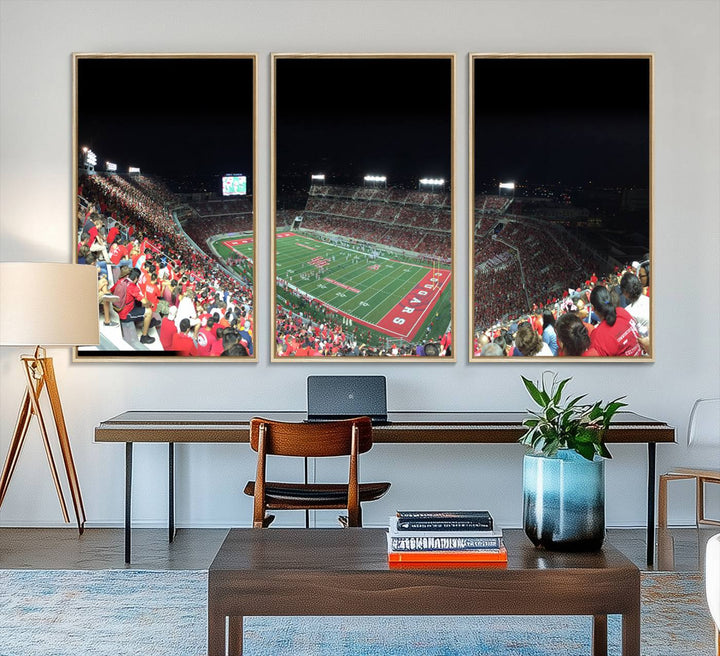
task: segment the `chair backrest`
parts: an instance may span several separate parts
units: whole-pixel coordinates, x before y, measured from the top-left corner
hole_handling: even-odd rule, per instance
[[[709,398],[707,399],[697,399],[694,403],[692,407],[688,424],[688,446],[711,446],[720,447],[720,398]]]
[[[353,426],[358,430],[358,453],[364,453],[372,447],[372,424],[369,417],[359,417],[345,420],[311,423],[290,423],[255,417],[250,421],[250,445],[253,450],[258,451],[260,429],[264,425],[266,454],[275,455],[310,457],[346,456],[351,454]]]

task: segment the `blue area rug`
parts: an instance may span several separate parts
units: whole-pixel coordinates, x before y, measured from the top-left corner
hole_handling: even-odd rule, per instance
[[[203,656],[206,652],[207,571],[163,571],[117,570],[86,571],[0,570],[0,656],[138,656]],[[245,656],[476,656],[483,653],[498,656],[587,656],[590,652],[590,617],[335,617],[265,618],[245,619]],[[698,574],[642,573],[642,656],[712,656],[714,643],[710,617],[705,603],[703,578]],[[620,655],[620,617],[609,617],[609,654]]]

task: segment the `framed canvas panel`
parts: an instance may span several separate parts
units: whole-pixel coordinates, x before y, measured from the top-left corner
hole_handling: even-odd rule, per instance
[[[582,362],[624,361],[653,362],[651,323],[653,55],[649,54],[471,54],[470,59],[470,322],[470,361],[528,362],[522,357],[543,356]]]
[[[98,268],[98,319],[101,337],[99,346],[78,346],[73,354],[76,361],[119,360],[257,362],[255,294],[256,156],[256,55],[250,54],[74,54],[74,189],[73,228],[75,261]]]
[[[273,181],[273,294],[272,361],[378,361],[453,361],[453,122],[454,54],[274,54],[272,59],[273,83],[272,165]]]

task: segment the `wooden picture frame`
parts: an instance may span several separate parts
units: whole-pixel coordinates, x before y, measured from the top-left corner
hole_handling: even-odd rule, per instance
[[[455,361],[452,339],[454,305],[453,212],[454,54],[272,54],[272,332],[271,361],[378,361]]]
[[[553,362],[654,362],[649,275],[652,261],[653,174],[653,54],[470,54],[470,89],[469,362],[494,361],[529,362],[521,357],[506,357],[526,351],[526,355],[557,355]],[[630,298],[641,295],[624,313],[629,291]],[[542,330],[557,320],[560,325]]]
[[[91,54],[73,54],[73,261],[98,266],[98,317],[102,339],[99,347],[75,347],[74,361],[257,362],[257,332],[255,300],[257,147],[257,56],[253,54]]]

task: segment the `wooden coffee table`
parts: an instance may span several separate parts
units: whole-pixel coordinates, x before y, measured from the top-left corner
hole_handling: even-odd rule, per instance
[[[607,614],[622,614],[622,656],[640,656],[640,574],[637,567],[610,545],[595,553],[564,553],[536,550],[520,530],[504,531],[509,558],[507,568],[388,569],[386,536],[384,529],[232,529],[210,567],[208,585],[208,656],[241,655],[243,616],[460,615],[593,615],[592,656],[607,654]],[[226,652],[226,621],[229,617],[229,638]]]

